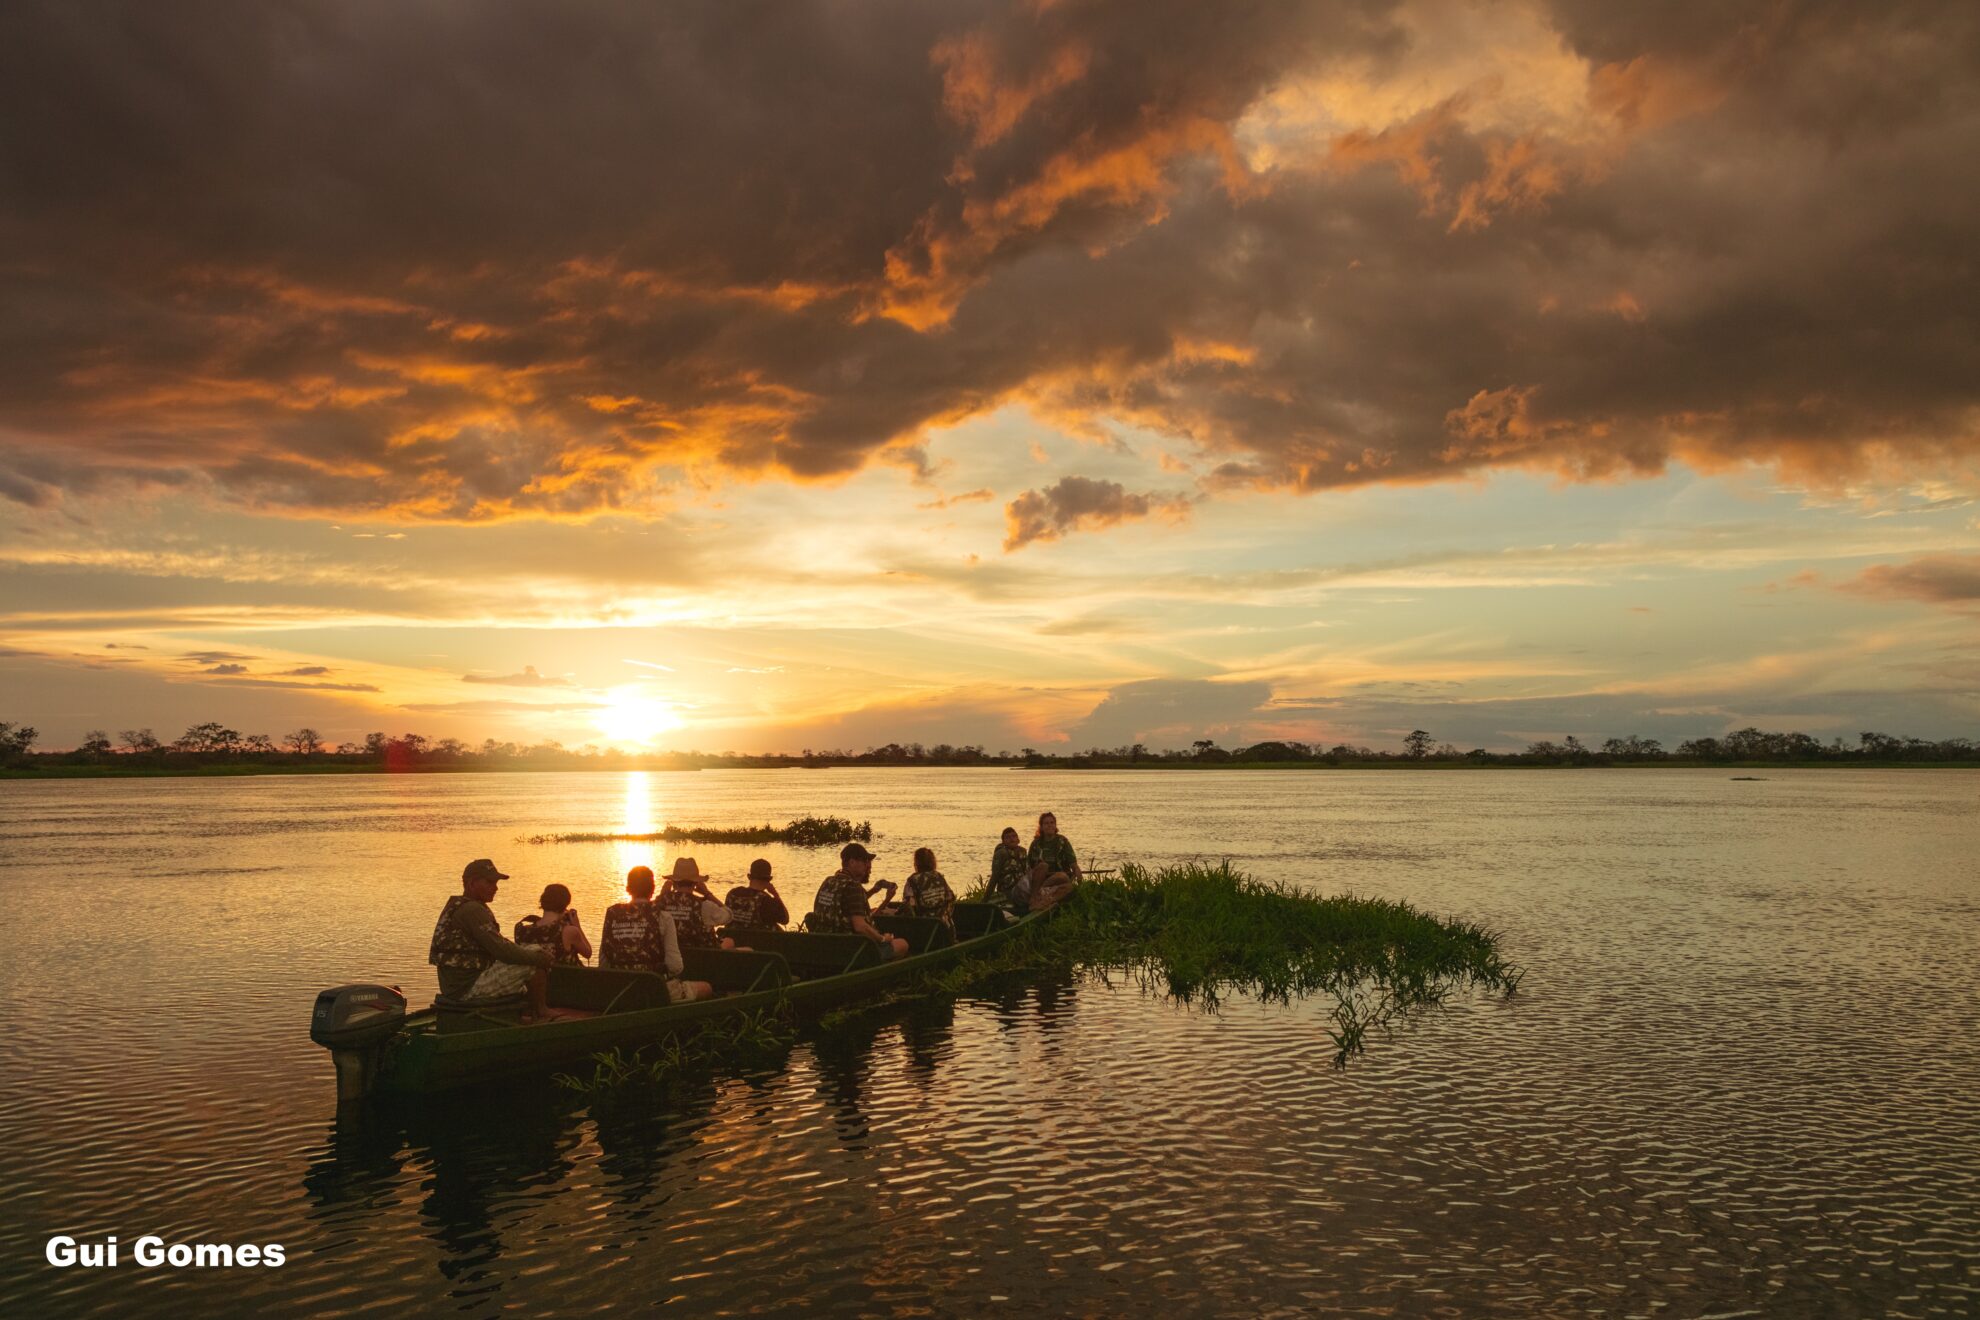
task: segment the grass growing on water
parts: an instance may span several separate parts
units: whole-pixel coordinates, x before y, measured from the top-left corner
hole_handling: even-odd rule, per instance
[[[1455,990],[1475,987],[1510,997],[1524,973],[1501,956],[1495,936],[1476,924],[1432,917],[1403,902],[1349,896],[1319,897],[1255,879],[1225,863],[1189,863],[1154,869],[1127,862],[1115,875],[1085,880],[1049,922],[1037,922],[994,954],[934,973],[877,1000],[825,1015],[819,1025],[829,1032],[919,998],[966,995],[1002,978],[1045,972],[1128,975],[1150,990],[1211,1009],[1233,993],[1281,1003],[1323,992],[1333,999],[1329,1032],[1337,1067],[1365,1050],[1368,1037],[1444,1003]],[[591,1078],[558,1077],[559,1083],[589,1096],[634,1084],[659,1082],[743,1053],[782,1047],[792,1039],[786,1024],[774,1018],[743,1018],[628,1055],[616,1050],[595,1055]]]
[[[1210,1008],[1232,993],[1281,1003],[1323,992],[1334,1000],[1331,1031],[1337,1066],[1364,1050],[1368,1035],[1443,1003],[1453,991],[1474,986],[1509,997],[1516,991],[1523,972],[1501,956],[1495,936],[1475,924],[1432,917],[1400,901],[1342,896],[1320,898],[1253,878],[1225,863],[1190,863],[1152,869],[1128,862],[1112,877],[1086,880],[1049,923],[1041,923],[993,957],[972,961],[930,978],[921,992],[959,994],[1006,974],[1047,969],[1125,974],[1149,989]]]
[[[640,833],[576,832],[522,836],[518,841],[534,844],[608,842],[686,842],[708,844],[754,844],[781,843],[799,847],[814,848],[856,841],[869,843],[873,836],[870,822],[854,822],[846,818],[806,816],[791,820],[782,828],[767,823],[759,827],[689,827],[669,826],[659,831]]]
[[[558,1073],[553,1079],[560,1087],[587,1096],[596,1096],[632,1086],[671,1082],[690,1071],[752,1055],[771,1055],[789,1046],[796,1038],[785,1017],[765,1012],[730,1018],[666,1038],[656,1044],[627,1051],[617,1048],[592,1054],[593,1072],[587,1077]]]

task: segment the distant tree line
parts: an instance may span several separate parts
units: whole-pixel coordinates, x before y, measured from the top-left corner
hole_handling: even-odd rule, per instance
[[[474,746],[455,738],[432,739],[417,733],[370,733],[361,741],[330,744],[308,726],[280,736],[245,734],[215,721],[193,725],[168,743],[147,727],[110,734],[92,729],[73,750],[34,752],[39,732],[30,726],[0,722],[0,765],[26,770],[72,766],[159,772],[234,766],[275,768],[441,770],[886,766],[1025,766],[1038,768],[1189,767],[1223,764],[1303,764],[1337,766],[1470,765],[1590,766],[1663,764],[1980,763],[1980,743],[1962,737],[1936,741],[1865,731],[1852,746],[1839,737],[1825,743],[1807,734],[1745,728],[1720,736],[1689,739],[1668,750],[1656,739],[1631,734],[1590,744],[1574,736],[1532,742],[1519,753],[1460,748],[1421,729],[1412,730],[1395,750],[1272,740],[1226,749],[1205,738],[1185,748],[1154,750],[1140,743],[1068,753],[1031,748],[990,752],[980,745],[889,743],[864,749],[804,749],[801,753],[755,754],[698,751],[626,752],[589,745],[571,748],[553,740],[526,745],[489,738]]]

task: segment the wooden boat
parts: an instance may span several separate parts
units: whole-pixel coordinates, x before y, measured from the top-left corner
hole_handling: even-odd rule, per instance
[[[875,927],[908,941],[908,957],[883,962],[873,944],[859,935],[757,930],[732,932],[749,950],[684,950],[685,979],[710,981],[718,993],[709,1000],[671,1004],[663,979],[653,973],[564,966],[551,969],[547,996],[559,1019],[525,1026],[519,1021],[521,1004],[470,1007],[441,1004],[406,1014],[403,996],[393,987],[347,986],[321,992],[317,1001],[311,1036],[330,1050],[337,1069],[340,1102],[378,1095],[428,1093],[579,1062],[602,1050],[637,1047],[726,1018],[763,1013],[805,1018],[876,995],[993,950],[1042,916],[1015,920],[994,904],[958,903],[955,909],[956,937],[932,918],[876,917]]]

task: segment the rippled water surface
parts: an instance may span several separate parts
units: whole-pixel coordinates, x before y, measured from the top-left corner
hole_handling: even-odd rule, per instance
[[[571,1311],[663,1302],[711,1313],[811,1309],[907,1314],[982,1312],[1489,1315],[1974,1315],[1980,1306],[1980,775],[1961,772],[1778,772],[1749,784],[1709,771],[1078,773],[841,770],[0,783],[0,883],[13,933],[0,967],[7,1016],[0,1110],[0,1312],[44,1315],[285,1308],[293,1313]],[[376,978],[428,994],[427,935],[465,860],[488,854],[514,875],[495,905],[506,925],[552,879],[569,884],[591,929],[631,863],[668,864],[664,846],[519,844],[530,832],[777,821],[812,811],[873,820],[885,875],[905,875],[912,846],[934,845],[952,881],[981,873],[998,829],[1053,806],[1088,863],[1229,856],[1254,873],[1316,889],[1396,897],[1493,926],[1529,975],[1514,1001],[1464,1000],[1332,1070],[1323,1005],[1229,1004],[1212,1016],[1092,978],[892,1012],[675,1090],[583,1106],[543,1083],[338,1119],[328,1058],[305,1035],[316,989]],[[278,1270],[138,1269],[127,1245],[144,1233],[184,1242],[282,1242],[289,1262]],[[725,885],[762,851],[797,908],[833,866],[828,854],[698,846],[688,850]],[[42,1246],[56,1232],[126,1243],[119,1269],[50,1268]]]

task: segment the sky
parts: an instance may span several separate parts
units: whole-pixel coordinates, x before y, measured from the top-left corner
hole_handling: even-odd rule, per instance
[[[66,747],[92,729],[366,732],[740,752],[920,741],[1053,750],[1274,738],[1393,747],[1414,727],[1464,747],[1634,734],[1670,741],[1742,727],[1980,737],[1980,7],[1948,4],[1367,0],[1262,5],[894,2],[121,4],[25,1],[0,8],[0,715]]]

